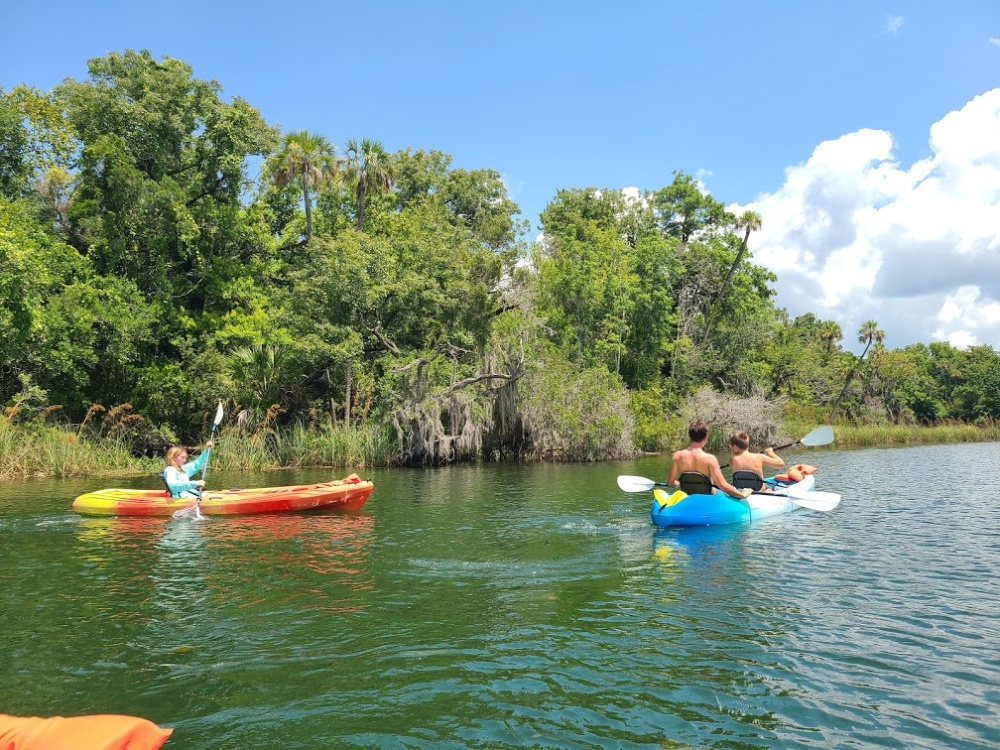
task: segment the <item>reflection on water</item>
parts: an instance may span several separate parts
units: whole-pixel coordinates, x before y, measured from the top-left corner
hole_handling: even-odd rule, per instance
[[[798,512],[740,526],[657,530],[649,521],[649,496],[620,493],[613,481],[617,474],[662,476],[663,458],[597,465],[453,467],[441,470],[372,472],[376,490],[362,512],[210,518],[196,520],[91,518],[69,512],[73,496],[96,488],[93,482],[31,483],[0,489],[0,629],[4,634],[0,674],[0,706],[19,714],[132,713],[175,727],[171,748],[474,747],[662,748],[667,747],[1000,747],[1000,617],[994,604],[1000,597],[1000,528],[986,471],[1000,460],[1000,446],[851,451],[812,451],[798,458],[820,467],[820,488],[845,495],[835,513]],[[278,477],[216,477],[232,487],[329,480],[319,472],[287,472]],[[966,473],[962,495],[943,487],[930,470],[949,465]]]

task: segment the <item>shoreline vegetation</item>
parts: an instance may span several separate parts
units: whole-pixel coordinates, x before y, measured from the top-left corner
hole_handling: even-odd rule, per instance
[[[25,83],[0,93],[0,471],[0,478],[141,474],[158,470],[169,444],[203,445],[218,402],[226,407],[213,464],[222,470],[251,471],[283,467],[412,467],[479,462],[591,462],[667,453],[686,444],[687,424],[699,418],[711,426],[709,449],[721,454],[732,431],[746,430],[754,447],[788,444],[820,425],[833,424],[837,448],[993,439],[1000,415],[1000,354],[989,343],[957,348],[945,340],[890,348],[891,334],[869,319],[853,332],[809,312],[794,316],[777,304],[777,274],[754,261],[753,238],[769,219],[750,209],[734,214],[695,177],[676,170],[638,192],[602,185],[558,189],[539,216],[524,216],[495,168],[456,166],[447,151],[407,145],[391,153],[375,138],[331,140],[348,122],[321,122],[287,133],[237,94],[223,96],[219,82],[198,79],[187,62],[127,49],[87,61],[87,76],[42,91]]]
[[[234,431],[217,435],[212,467],[217,470],[256,472],[292,468],[334,468],[355,469],[392,466],[392,443],[388,436],[362,427],[329,426],[325,427],[296,427],[255,435],[240,434]],[[109,476],[139,476],[152,474],[164,467],[162,456],[135,456],[130,440],[114,435],[81,436],[79,431],[57,426],[39,430],[0,421],[0,481],[48,478],[79,478]],[[982,424],[899,425],[834,425],[835,440],[831,448],[848,449],[1000,441],[1000,424],[990,422]],[[669,449],[661,452],[637,451],[635,455],[669,455]],[[800,429],[786,428],[789,432],[805,434],[810,427]],[[675,447],[680,447],[683,441],[679,436]],[[720,452],[721,442],[714,449]]]

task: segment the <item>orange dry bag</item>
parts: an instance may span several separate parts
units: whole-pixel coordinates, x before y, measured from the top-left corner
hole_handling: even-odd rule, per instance
[[[147,719],[123,715],[91,715],[67,718],[59,717],[42,718],[36,717],[17,717],[0,714],[0,750],[158,750],[174,730],[162,728]]]

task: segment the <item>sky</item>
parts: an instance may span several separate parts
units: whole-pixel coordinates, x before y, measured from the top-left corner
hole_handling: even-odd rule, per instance
[[[708,194],[738,212],[749,207],[762,215],[762,229],[749,238],[752,261],[776,272],[776,303],[794,317],[808,312],[841,325],[845,347],[857,352],[856,331],[867,320],[877,321],[889,348],[944,340],[959,348],[987,343],[1000,351],[1000,0],[777,0],[623,1],[512,0],[488,3],[465,0],[380,1],[140,0],[0,0],[0,88],[24,83],[46,91],[66,78],[87,79],[87,60],[132,48],[187,62],[196,78],[218,81],[224,98],[242,97],[285,132],[304,129],[320,133],[342,147],[350,137],[379,139],[388,150],[437,150],[451,155],[453,168],[496,170],[536,232],[540,213],[562,188],[659,190],[679,171],[695,176]]]

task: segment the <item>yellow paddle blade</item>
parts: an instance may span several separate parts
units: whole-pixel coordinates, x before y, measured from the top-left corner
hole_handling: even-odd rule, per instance
[[[688,496],[687,494],[680,490],[675,491],[674,493],[668,496],[666,492],[663,489],[657,488],[653,490],[654,496],[660,507],[669,507],[679,502]]]

